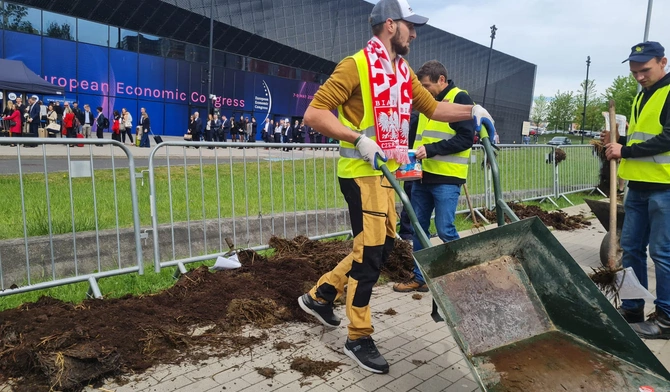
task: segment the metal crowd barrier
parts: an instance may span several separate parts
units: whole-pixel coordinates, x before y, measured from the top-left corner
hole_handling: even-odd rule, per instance
[[[6,204],[6,229],[0,233],[0,296],[85,281],[89,282],[91,295],[100,297],[96,279],[127,273],[143,273],[142,238],[146,247],[153,246],[154,266],[157,272],[164,267],[178,267],[178,272],[185,272],[184,264],[208,260],[240,248],[263,250],[272,235],[289,238],[299,235],[319,239],[351,235],[346,203],[340,192],[337,175],[338,146],[333,144],[218,143],[181,141],[168,141],[155,146],[149,154],[149,194],[136,188],[136,167],[131,150],[117,141],[97,139],[0,138],[3,155],[16,158],[16,177],[6,176],[16,187],[3,186],[3,200]],[[555,147],[544,145],[500,145],[498,155],[505,201],[546,200],[553,202],[569,193],[597,190],[600,163],[591,146],[561,146],[568,159],[555,163]],[[467,185],[475,211],[494,207],[490,170],[481,146],[475,144],[471,156]],[[66,174],[62,180],[51,156],[67,156]],[[470,213],[463,192],[456,213]],[[151,237],[140,229],[140,217],[151,224]],[[96,152],[109,148],[111,158],[102,158]],[[118,159],[127,159],[127,170],[118,168]],[[52,153],[47,144],[63,150]],[[36,170],[39,174],[26,173],[26,167]],[[83,143],[83,149],[71,146]],[[35,143],[38,149],[26,148]]]
[[[4,230],[0,230],[0,296],[8,295],[80,282],[89,282],[89,296],[102,297],[96,280],[100,278],[130,273],[143,274],[142,252],[134,161],[130,150],[122,144],[109,139],[23,138],[0,138],[0,144],[5,170],[16,174],[3,175],[2,197],[5,211],[2,216]],[[105,149],[110,152],[109,158],[101,158],[97,152]],[[110,169],[103,172],[98,170],[104,166]],[[68,158],[65,162],[60,158],[64,155]]]
[[[556,192],[557,198],[563,198],[572,204],[566,196],[567,194],[587,191],[594,192],[599,192],[602,196],[606,195],[598,189],[600,169],[602,164],[593,145],[569,145],[571,146],[560,146],[566,154],[566,160],[556,165]]]
[[[349,233],[348,212],[344,199],[339,190],[337,171],[338,150],[334,144],[293,144],[169,141],[159,144],[149,155],[149,177],[155,270],[159,271],[163,267],[177,266],[183,273],[184,264],[207,260],[226,253],[232,248],[248,248],[261,249],[273,235],[289,238],[299,235],[315,238],[334,237]],[[197,156],[193,156],[191,148],[198,148]],[[156,163],[162,159],[165,166],[160,166]],[[212,152],[204,153],[209,148],[215,148]]]

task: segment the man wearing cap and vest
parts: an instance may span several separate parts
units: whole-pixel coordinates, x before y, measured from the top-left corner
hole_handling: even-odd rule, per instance
[[[305,113],[305,123],[327,137],[340,140],[340,158],[338,162],[338,174],[341,190],[348,205],[354,241],[352,252],[331,271],[323,275],[312,289],[297,299],[301,308],[326,326],[339,327],[340,319],[333,313],[333,301],[342,294],[347,284],[346,313],[350,322],[344,352],[364,369],[376,373],[388,373],[389,365],[377,349],[371,336],[373,330],[369,303],[373,287],[378,280],[381,266],[392,250],[395,238],[396,213],[394,191],[379,169],[379,159],[385,162],[391,171],[396,170],[400,164],[409,162],[407,140],[412,106],[430,118],[446,122],[472,120],[478,125],[493,123],[489,113],[480,106],[466,105],[435,101],[429,92],[423,88],[406,61],[401,57],[409,53],[409,45],[416,36],[415,26],[424,25],[428,19],[413,13],[406,0],[380,0],[373,8],[370,17],[373,35],[364,49],[340,62],[330,77],[319,90]],[[332,111],[338,109],[338,118]]]
[[[454,222],[461,189],[467,178],[469,160],[475,132],[473,121],[462,121],[449,123],[432,120],[421,114],[415,127],[416,137],[413,147],[416,151],[416,158],[422,160],[423,179],[412,182],[411,202],[417,218],[424,232],[428,233],[433,209],[435,212],[435,225],[439,238],[446,243],[459,238]],[[446,67],[438,61],[432,60],[425,63],[416,74],[419,81],[437,100],[469,105],[474,104],[467,92],[456,87],[453,81],[448,79]],[[409,292],[414,291],[427,292],[428,288],[419,268],[415,264],[413,280],[406,283],[399,283],[393,286],[395,292]],[[414,233],[413,248],[416,252],[423,248],[416,233]]]
[[[623,267],[632,267],[642,286],[648,287],[647,268],[647,245],[656,270],[656,289],[655,312],[644,321],[644,299],[623,300],[619,312],[641,337],[649,339],[670,339],[670,103],[670,76],[665,70],[667,63],[663,46],[656,42],[647,41],[634,46],[628,59],[631,72],[643,89],[634,99],[629,124],[628,137],[619,137],[619,143],[607,143],[606,155],[608,159],[623,158],[617,175],[628,181],[629,190],[625,203],[625,217],[621,237],[621,246],[623,250]],[[609,141],[609,132],[603,132],[601,136]]]

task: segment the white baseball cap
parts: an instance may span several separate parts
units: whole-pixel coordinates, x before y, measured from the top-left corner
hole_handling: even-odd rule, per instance
[[[371,26],[383,23],[388,19],[397,20],[403,20],[412,23],[416,26],[422,26],[428,22],[428,18],[415,14],[406,0],[380,0],[373,8],[369,18]]]

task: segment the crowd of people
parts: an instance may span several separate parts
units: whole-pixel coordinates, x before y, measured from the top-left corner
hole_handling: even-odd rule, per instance
[[[22,97],[17,97],[14,101],[8,100],[2,115],[2,121],[0,128],[5,137],[41,137],[92,138],[95,130],[95,137],[99,139],[105,139],[104,132],[108,129],[111,133],[111,138],[125,144],[134,145],[141,147],[150,147],[149,134],[151,133],[150,118],[145,108],[141,108],[140,117],[135,132],[138,140],[136,144],[133,138],[133,116],[126,108],[122,108],[121,112],[114,110],[111,120],[103,114],[103,108],[99,106],[93,111],[90,105],[86,104],[81,108],[77,102],[64,101],[62,105],[59,101],[50,102],[46,105],[35,94],[28,99],[28,105],[23,104]],[[26,147],[35,147],[35,145],[26,145]],[[39,129],[44,129],[41,136]]]
[[[255,142],[259,137],[262,142],[287,144],[304,143],[336,143],[337,139],[325,137],[309,126],[305,125],[304,121],[296,119],[292,125],[288,118],[275,121],[269,117],[265,118],[259,128],[259,124],[254,116],[248,116],[240,115],[237,120],[234,115],[229,118],[224,115],[210,114],[204,122],[199,112],[195,111],[190,117],[187,131],[184,135],[184,139],[189,141],[234,142]],[[283,151],[289,151],[290,147],[283,147]],[[211,145],[210,149],[215,148]]]

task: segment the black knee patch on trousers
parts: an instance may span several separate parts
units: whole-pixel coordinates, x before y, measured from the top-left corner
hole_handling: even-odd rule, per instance
[[[354,279],[358,282],[356,290],[353,300],[353,306],[358,307],[364,307],[368,305],[373,287],[379,279],[384,245],[378,246],[364,246],[363,259],[362,263],[353,262],[350,277]]]
[[[317,298],[323,299],[328,302],[333,302],[337,296],[337,292],[336,288],[332,285],[327,283],[323,283],[317,288],[316,293]]]

